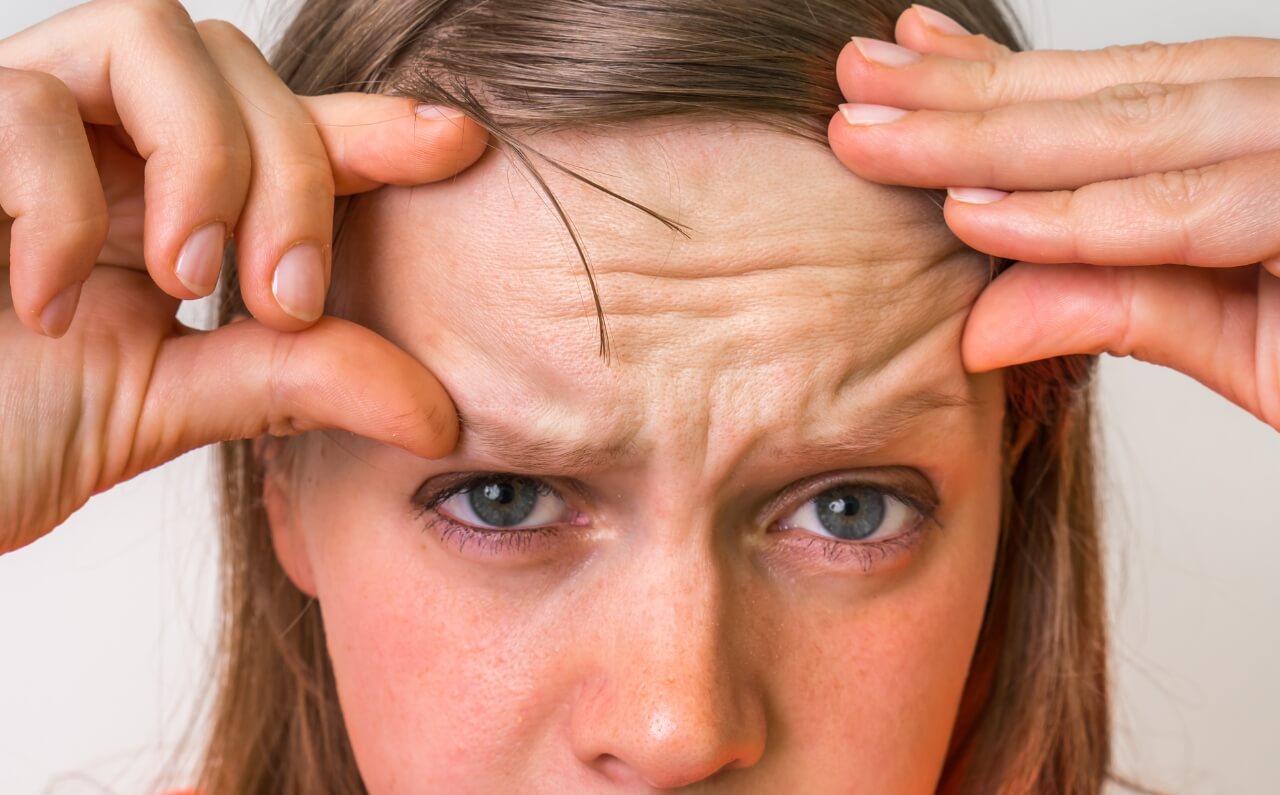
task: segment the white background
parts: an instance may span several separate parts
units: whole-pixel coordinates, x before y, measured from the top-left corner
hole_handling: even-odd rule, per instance
[[[1280,787],[1280,539],[1280,435],[1179,374],[1129,361],[1107,360],[1101,371],[1107,455],[1111,593],[1115,632],[1118,770],[1177,793],[1275,793]],[[0,793],[155,793],[155,777],[180,743],[189,717],[208,691],[206,665],[212,651],[215,616],[214,541],[208,456],[201,451],[97,497],[57,533],[0,561]],[[1268,0],[1022,0],[1017,5],[1037,47],[1083,48],[1148,40],[1173,41],[1237,33],[1280,38],[1280,7]],[[267,8],[261,0],[187,0],[194,18],[227,17],[261,40]],[[0,37],[73,4],[67,0],[0,0]]]

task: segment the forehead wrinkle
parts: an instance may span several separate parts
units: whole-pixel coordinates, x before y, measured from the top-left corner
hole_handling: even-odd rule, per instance
[[[642,451],[635,432],[625,432],[606,440],[585,441],[561,438],[547,433],[531,433],[522,426],[485,415],[464,415],[460,413],[461,431],[458,453],[499,460],[516,470],[529,473],[584,472],[601,470],[617,466],[638,456]]]
[[[986,258],[962,245],[957,251],[932,263],[914,278],[920,288],[906,293],[904,302],[895,318],[896,326],[891,326],[890,342],[868,356],[853,362],[835,386],[837,395],[855,385],[872,382],[895,365],[911,358],[912,348],[929,347],[929,341],[938,334],[946,338],[954,337],[955,363],[959,364],[959,342],[969,310],[986,281]]]
[[[369,294],[371,315],[391,319],[388,336],[436,371],[466,417],[460,450],[541,471],[548,465],[581,469],[642,455],[636,441],[681,440],[686,456],[711,439],[672,433],[655,414],[696,423],[655,388],[677,374],[719,382],[737,370],[742,387],[732,402],[715,403],[715,413],[736,403],[766,434],[784,426],[792,436],[824,419],[819,404],[835,409],[837,383],[860,384],[847,395],[870,403],[879,374],[977,292],[938,277],[937,260],[958,246],[923,194],[865,184],[844,170],[828,151],[809,151],[783,137],[768,136],[766,149],[703,150],[682,140],[661,154],[681,167],[654,169],[620,137],[607,139],[603,161],[626,183],[607,186],[693,228],[695,240],[685,240],[642,212],[546,170],[598,271],[615,350],[629,354],[603,366],[595,353],[596,329],[582,268],[567,234],[539,196],[495,159],[442,184],[416,190],[412,207],[393,201],[364,240],[372,247],[365,264],[381,288]],[[958,325],[953,340],[931,336],[933,353],[951,356],[959,373]],[[617,419],[657,432],[631,436],[629,453]],[[779,409],[780,375],[799,390]],[[569,147],[576,168],[601,158]],[[816,410],[798,428],[796,406],[807,402]],[[803,184],[787,175],[812,167]],[[527,414],[544,421],[513,427]],[[665,172],[676,185],[659,184]]]
[[[688,240],[646,213],[551,169],[544,174],[587,248],[593,269],[602,276],[615,270],[675,277],[684,272],[693,278],[764,266],[788,259],[777,255],[826,244],[827,250],[805,250],[805,259],[888,261],[923,259],[921,251],[941,249],[954,239],[944,224],[939,207],[917,190],[871,184],[846,171],[826,146],[772,132],[756,131],[741,143],[742,156],[725,156],[724,140],[734,140],[733,125],[707,123],[655,135],[645,123],[635,123],[599,138],[563,131],[533,136],[543,152],[580,170],[593,171],[588,164],[597,160],[608,165],[608,188],[687,227]],[[543,242],[561,251],[561,264],[581,269],[573,242],[539,190],[501,207],[490,208],[504,214],[515,209],[519,223],[552,232]],[[807,179],[761,180],[770,173],[751,150],[765,147],[785,173],[806,173]],[[496,162],[475,180],[503,179],[509,186],[509,171],[521,167],[508,159]],[[876,245],[861,247],[856,256],[837,249],[856,238],[869,238]],[[681,257],[670,255],[678,245]],[[660,119],[656,129],[667,130]]]

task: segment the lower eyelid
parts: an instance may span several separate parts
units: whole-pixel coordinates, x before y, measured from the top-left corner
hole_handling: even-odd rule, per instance
[[[528,552],[537,544],[551,540],[559,530],[554,526],[548,526],[517,530],[507,530],[501,529],[489,530],[472,527],[429,510],[423,517],[426,530],[437,535],[442,542],[449,544],[464,554],[469,547],[490,554],[500,555],[509,552]]]
[[[804,563],[825,566],[858,565],[864,574],[871,574],[878,566],[890,566],[908,557],[928,535],[931,530],[928,518],[922,516],[907,529],[895,536],[879,541],[847,541],[815,535],[806,531],[786,531],[779,540],[779,545],[799,556]]]

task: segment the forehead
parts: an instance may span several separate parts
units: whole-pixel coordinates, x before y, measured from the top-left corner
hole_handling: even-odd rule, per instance
[[[454,180],[410,189],[385,189],[357,204],[344,233],[340,267],[347,277],[345,313],[379,330],[430,365],[453,395],[465,417],[556,416],[561,422],[637,424],[636,414],[751,415],[765,421],[763,408],[785,398],[793,419],[807,407],[829,412],[838,401],[903,390],[926,375],[939,390],[964,391],[958,344],[963,315],[985,281],[986,260],[962,247],[943,226],[940,210],[921,192],[873,185],[848,173],[823,145],[770,130],[727,123],[653,121],[605,131],[544,133],[529,140],[546,157],[684,226],[684,235],[632,206],[534,159],[576,232],[596,278],[612,349],[610,360],[600,357],[596,310],[582,261],[554,206],[507,153],[495,150]]]

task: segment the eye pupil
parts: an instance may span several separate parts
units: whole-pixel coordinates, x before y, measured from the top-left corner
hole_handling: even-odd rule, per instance
[[[491,480],[469,491],[470,506],[478,518],[487,524],[499,527],[510,527],[525,521],[532,514],[539,496],[538,488],[534,482],[525,478],[504,478]]]
[[[514,500],[515,494],[515,489],[508,483],[491,483],[485,485],[482,490],[483,498],[489,501],[504,504],[509,504]]]
[[[869,537],[878,530],[884,519],[886,508],[885,495],[879,490],[868,486],[843,485],[827,490],[816,498],[818,518],[824,529],[835,537],[846,540],[859,540]]]

